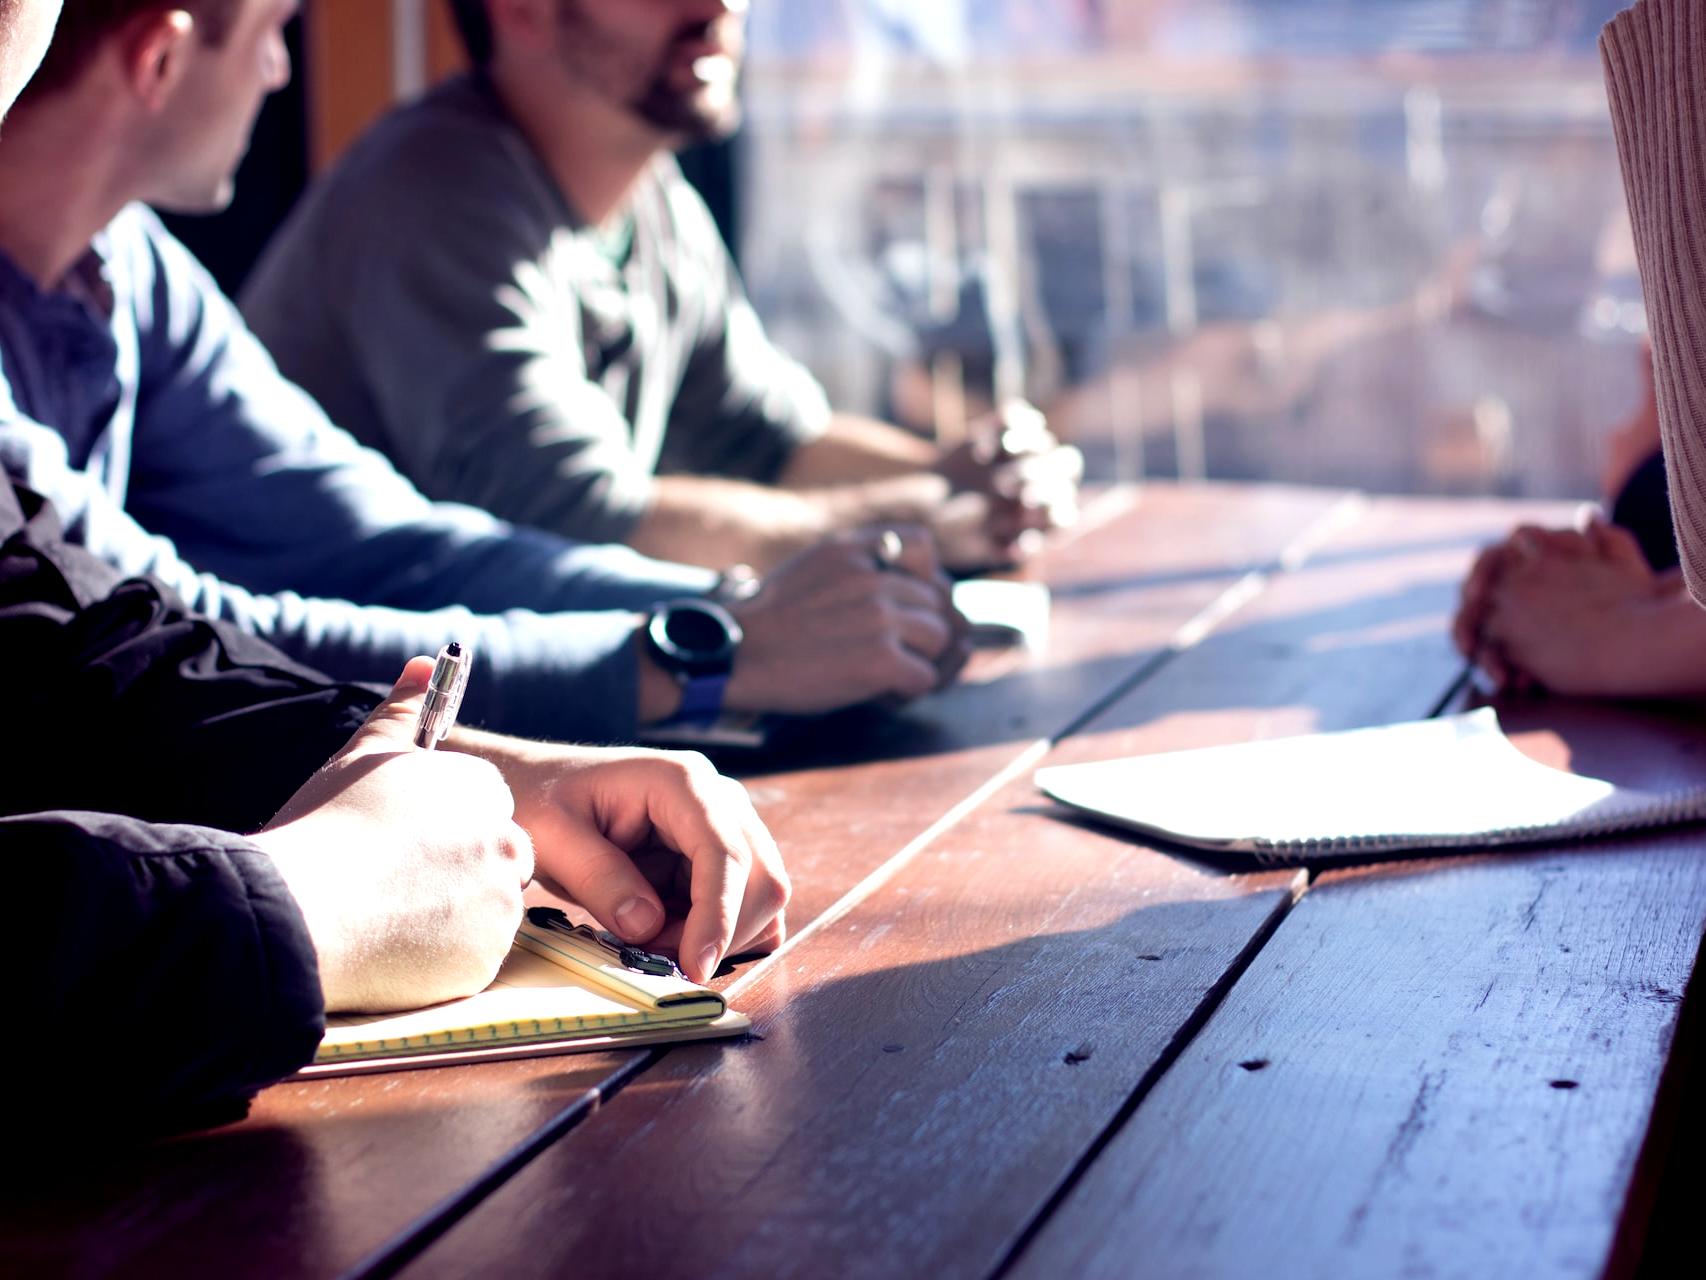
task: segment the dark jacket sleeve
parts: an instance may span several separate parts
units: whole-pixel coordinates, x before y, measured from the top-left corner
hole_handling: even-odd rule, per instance
[[[9,1002],[13,1035],[6,1055],[32,1114],[53,1132],[92,1130],[105,1135],[165,1129],[230,1117],[254,1090],[309,1061],[323,1031],[323,1009],[314,950],[297,907],[269,858],[242,838],[198,827],[153,825],[106,814],[52,813],[0,820],[0,857],[13,910],[0,938],[0,970],[15,977]]]
[[[161,822],[184,822],[242,832],[256,830],[345,741],[379,699],[372,689],[332,681],[295,664],[262,641],[188,612],[168,591],[146,580],[119,581],[112,569],[62,540],[52,511],[35,495],[0,481],[0,721],[4,726],[4,762],[0,769],[0,815],[56,809],[100,810]]]
[[[0,474],[0,867],[6,887],[7,927],[0,932],[0,966],[12,989],[8,1075],[23,1075],[29,1102],[11,1129],[20,1139],[72,1154],[83,1149],[67,1135],[157,1130],[231,1117],[255,1088],[294,1070],[311,1057],[324,1026],[315,952],[296,904],[268,858],[235,832],[257,829],[349,735],[378,699],[373,690],[337,684],[295,665],[260,642],[193,615],[155,583],[125,580],[62,538],[50,508]]]

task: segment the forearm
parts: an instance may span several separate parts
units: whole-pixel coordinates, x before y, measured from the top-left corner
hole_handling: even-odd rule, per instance
[[[485,512],[454,504],[428,503],[410,491],[388,494],[353,472],[323,485],[307,475],[289,483],[243,485],[253,505],[291,512],[290,526],[263,527],[234,515],[193,525],[160,523],[149,527],[174,535],[176,552],[195,569],[174,568],[171,584],[199,607],[189,591],[233,588],[263,595],[286,592],[410,610],[427,610],[460,605],[486,614],[525,608],[545,612],[643,608],[660,599],[708,587],[709,575],[688,565],[649,558],[626,546],[583,543],[538,528],[507,525]],[[163,566],[137,564],[126,570],[163,576]]]
[[[777,481],[783,488],[810,489],[884,479],[932,471],[940,460],[940,449],[934,444],[889,423],[840,412],[832,417],[828,431],[817,439],[794,450]]]
[[[380,456],[336,429],[294,388],[274,377],[215,412],[187,388],[177,392],[177,417],[154,404],[138,427],[138,439],[150,430],[149,469],[134,476],[123,510],[102,490],[79,495],[90,516],[73,536],[125,571],[162,577],[195,608],[205,608],[198,594],[233,589],[264,596],[286,592],[415,611],[461,605],[478,612],[638,609],[682,592],[707,589],[709,576],[689,566],[650,560],[619,544],[620,536],[577,542],[573,530],[530,511],[515,525],[473,506],[430,501]],[[550,459],[492,449],[532,486],[569,492]],[[610,485],[599,492],[616,506],[616,523],[624,531],[634,515]],[[51,470],[50,449],[31,437],[41,471]]]
[[[680,686],[651,658],[642,635],[642,617],[630,615],[608,630],[606,669],[582,679],[567,678],[554,689],[541,691],[533,700],[582,710],[580,714],[533,716],[525,726],[510,730],[514,717],[493,717],[480,712],[478,664],[465,701],[462,722],[455,727],[446,745],[500,763],[529,757],[542,740],[555,750],[564,742],[605,743],[630,741],[642,726],[670,719],[680,705]],[[596,715],[586,715],[587,697],[597,697],[597,689],[579,689],[580,684],[619,688],[622,706],[601,708]],[[613,727],[619,719],[624,727],[619,731]]]
[[[1630,649],[1616,661],[1616,687],[1605,690],[1616,696],[1636,698],[1671,698],[1691,700],[1706,699],[1706,609],[1697,604],[1678,581],[1630,618],[1625,637]]]
[[[410,657],[435,651],[451,638],[472,644],[480,656],[466,714],[514,733],[620,741],[634,734],[638,693],[630,645],[634,611],[664,599],[707,590],[713,575],[679,564],[655,580],[625,576],[627,566],[653,564],[623,548],[576,548],[542,536],[533,589],[548,601],[554,598],[547,578],[561,556],[585,563],[557,580],[557,593],[572,597],[568,582],[582,583],[596,599],[617,601],[594,612],[545,612],[499,605],[488,613],[457,606],[427,609],[393,608],[287,593],[256,593],[191,568],[164,539],[150,538],[133,527],[125,542],[148,554],[192,608],[223,627],[187,618],[178,603],[140,594],[96,608],[82,626],[93,638],[111,640],[113,625],[128,629],[121,657],[126,673],[139,673],[134,659],[143,638],[188,660],[234,641],[234,628],[339,681],[389,683]],[[245,662],[220,661],[216,677],[184,686],[196,692],[195,705],[211,704],[222,687],[240,699],[257,663],[268,684],[282,659],[251,640]],[[90,781],[87,769],[56,774],[55,804],[132,810],[110,786],[100,794],[66,791],[71,780]],[[327,720],[329,739],[312,739],[322,750],[272,798],[275,805],[359,724],[361,711]],[[40,581],[33,593],[21,579],[7,584],[20,601],[64,593],[61,571],[45,558],[16,572]],[[179,697],[160,708],[148,736],[163,742],[193,704]],[[72,547],[62,549],[104,582],[103,595],[120,576]],[[0,624],[40,631],[39,610],[31,603]],[[470,593],[505,600],[503,574],[470,584]],[[109,721],[126,707],[116,697],[95,712]],[[40,537],[58,542],[58,531],[44,512]],[[207,821],[208,814],[166,811],[150,814]],[[218,721],[228,733],[244,722],[230,717]],[[133,772],[113,770],[107,781],[124,782]],[[137,785],[124,793],[169,794]],[[286,743],[304,739],[300,731],[279,736]],[[234,794],[244,789],[220,788],[209,794]],[[88,683],[92,696],[110,686]],[[61,643],[52,654],[59,661],[67,651]],[[274,696],[273,712],[286,709]],[[400,558],[414,570],[419,561]]]
[[[655,479],[646,511],[630,535],[629,544],[643,555],[660,559],[676,560],[722,570],[739,563],[763,570],[822,538],[830,529],[823,505],[811,498],[744,481],[718,477],[671,475]]]
[[[881,522],[926,523],[948,495],[947,481],[931,474],[915,472],[883,479],[794,492],[715,477],[667,476],[656,480],[652,502],[633,535],[633,545],[647,555],[682,560],[721,570],[743,563],[763,572],[835,533]]]
[[[630,740],[640,722],[638,676],[632,642],[639,616],[627,610],[548,614],[517,610],[498,615],[477,614],[465,609],[444,609],[426,613],[351,606],[344,602],[292,599],[271,621],[267,637],[301,660],[349,681],[390,682],[410,657],[433,653],[451,639],[472,647],[475,657],[462,714],[467,722],[525,737],[588,741]]]

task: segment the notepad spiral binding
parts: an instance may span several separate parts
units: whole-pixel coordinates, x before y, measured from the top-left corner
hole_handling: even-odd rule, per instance
[[[1503,847],[1552,841],[1588,840],[1622,833],[1706,821],[1706,788],[1666,793],[1647,793],[1582,821],[1526,825],[1475,833],[1391,834],[1290,838],[1253,837],[1235,847],[1251,854],[1262,866],[1279,866],[1362,853]]]

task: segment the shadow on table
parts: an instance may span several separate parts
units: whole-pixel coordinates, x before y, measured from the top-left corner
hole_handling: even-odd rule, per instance
[[[33,1169],[29,1187],[7,1187],[5,1209],[0,1211],[0,1269],[11,1275],[183,1274],[191,1259],[183,1236],[192,1234],[230,1256],[228,1275],[329,1273],[328,1261],[298,1249],[299,1214],[314,1215],[324,1193],[322,1161],[305,1137],[282,1129],[200,1133],[138,1147],[84,1146],[82,1160]],[[271,1198],[231,1193],[262,1172]],[[155,1252],[163,1241],[168,1245],[164,1258]]]
[[[226,1127],[131,1144],[78,1141],[50,1161],[23,1164],[15,1150],[0,1212],[0,1275],[277,1276],[340,1275],[440,1202],[459,1192],[548,1123],[575,1109],[585,1114],[588,1091],[606,1083],[636,1056],[609,1052],[467,1068],[400,1071],[375,1077],[287,1083],[261,1093],[250,1119]],[[114,1065],[114,1087],[122,1087],[122,1066]]]
[[[1445,635],[1452,582],[1437,580],[1345,604],[1251,622],[1232,621],[1180,656],[1189,669],[1168,675],[1155,697],[1125,697],[1173,656],[1160,647],[1051,665],[1046,657],[980,684],[960,684],[894,713],[867,707],[785,724],[766,749],[710,753],[724,769],[744,777],[889,759],[921,758],[996,744],[1060,738],[1092,725],[1098,732],[1137,727],[1159,714],[1300,705],[1322,696],[1341,700],[1362,690],[1408,700],[1395,718],[1414,718],[1428,708],[1414,706],[1415,683],[1390,678],[1393,663],[1408,665],[1442,697],[1460,670]],[[1378,721],[1383,705],[1364,718]]]
[[[1542,763],[1623,785],[1654,790],[1706,785],[1706,708],[1699,704],[1597,700],[1534,696],[1476,700],[1478,705],[1492,705],[1504,731],[1520,749]]]
[[[611,1074],[610,1054],[597,1063],[579,1057],[534,1061],[561,1068],[512,1074],[491,1088],[470,1085],[479,1068],[418,1069],[360,1081],[324,1081],[282,1089],[319,1092],[326,1105],[268,1109],[266,1094],[249,1122],[133,1148],[84,1148],[56,1169],[35,1169],[0,1207],[0,1271],[7,1274],[280,1276],[340,1274],[390,1243],[448,1198],[478,1179],[581,1094]],[[884,972],[818,989],[797,1012],[814,1021],[828,1000],[845,1033],[796,1044],[774,1027],[749,1043],[673,1052],[622,1091],[637,1098],[665,1087],[676,1069],[712,1067],[708,1087],[716,1090],[725,1063],[763,1095],[770,1088],[738,1067],[759,1053],[781,1061],[791,1100],[797,1085],[813,1097],[823,1078],[821,1104],[845,1120],[850,1106],[892,1111],[899,1099],[884,1080],[862,1079],[850,1093],[826,1083],[865,1054],[903,1073],[939,1049],[944,1027],[967,999],[988,1009],[1021,995],[1047,1003],[1046,991],[1128,963],[1149,973],[1166,997],[1139,1016],[1128,998],[1098,1009],[1055,1009],[1048,1026],[1008,1027],[1001,1040],[1014,1047],[1024,1042],[1031,1073],[1094,1084],[1113,1106],[1140,1075],[1118,1044],[1133,1034],[1152,1058],[1169,1039],[1148,1014],[1164,1009],[1166,1022],[1187,1018],[1223,965],[1278,901],[1272,891],[1239,903],[1239,924],[1202,928],[1232,902],[1151,907],[1105,929],[1041,936],[928,964],[877,955]],[[712,1150],[753,1115],[776,1100],[749,1099],[691,1142],[697,1151]],[[563,1231],[597,1231],[610,1219],[568,1216]],[[954,1106],[958,1089],[933,1102],[912,1092],[910,1106]],[[986,937],[997,922],[965,919]],[[666,1164],[655,1172],[661,1186],[678,1170]],[[945,1006],[945,992],[969,984]]]

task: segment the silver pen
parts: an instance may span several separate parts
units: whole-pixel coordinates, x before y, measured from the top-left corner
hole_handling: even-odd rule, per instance
[[[431,751],[445,738],[454,725],[466,686],[472,656],[470,651],[457,642],[451,641],[439,652],[424,700],[415,737],[415,746]]]

